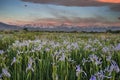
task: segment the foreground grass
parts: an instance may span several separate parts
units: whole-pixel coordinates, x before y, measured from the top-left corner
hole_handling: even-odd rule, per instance
[[[104,33],[75,33],[62,33],[36,32],[16,32],[9,34],[1,33],[0,40],[0,78],[4,80],[120,80],[120,68],[119,70],[120,64],[120,35],[118,34]]]

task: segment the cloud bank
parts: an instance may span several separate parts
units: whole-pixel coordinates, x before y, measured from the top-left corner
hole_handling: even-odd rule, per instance
[[[116,4],[120,4],[120,0],[23,0],[21,1],[30,2],[36,3],[47,4],[53,4],[58,5],[71,6],[98,6],[109,5]]]
[[[89,6],[109,6],[111,10],[116,11],[120,11],[120,0],[23,0],[21,1],[28,2],[36,3],[43,4],[50,4],[57,5],[70,6],[84,6],[82,7]]]

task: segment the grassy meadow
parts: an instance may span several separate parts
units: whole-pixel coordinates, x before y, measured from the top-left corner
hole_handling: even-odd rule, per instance
[[[114,34],[110,33],[66,33],[59,32],[61,33],[55,32],[28,32],[24,31],[14,32],[9,32],[5,31],[7,32],[0,32],[0,80],[120,80],[120,34],[118,33]]]

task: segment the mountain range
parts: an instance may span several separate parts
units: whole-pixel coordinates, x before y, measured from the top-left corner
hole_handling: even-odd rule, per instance
[[[7,24],[2,22],[0,22],[0,30],[16,30],[23,29],[21,27],[14,25]]]
[[[110,30],[115,31],[120,30],[120,27],[118,26],[111,26],[107,27],[106,25],[106,27],[98,26],[88,26],[90,27],[83,26],[79,27],[81,26],[72,26],[62,25],[64,24],[57,26],[48,26],[50,25],[44,26],[40,26],[36,27],[38,26],[28,25],[22,26],[12,25],[1,22],[0,23],[0,30],[21,30],[25,28],[26,28],[31,31],[58,31],[73,32],[74,31],[79,32],[83,31],[88,32],[92,32],[90,31],[95,32],[104,32],[108,30]]]

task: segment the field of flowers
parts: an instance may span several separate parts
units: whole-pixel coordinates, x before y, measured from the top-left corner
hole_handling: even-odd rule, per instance
[[[10,34],[0,33],[0,80],[120,80],[120,34],[102,33],[58,33],[52,32],[54,33],[42,32],[23,32],[25,33],[20,32],[16,32]]]

